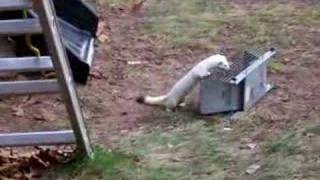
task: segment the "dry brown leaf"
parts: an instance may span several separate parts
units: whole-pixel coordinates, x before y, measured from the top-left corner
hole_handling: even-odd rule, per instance
[[[110,42],[110,40],[108,36],[104,34],[102,34],[98,36],[98,39],[100,43],[103,43]]]
[[[107,28],[107,26],[106,22],[102,21],[100,21],[98,25],[97,34],[96,32],[97,36],[98,36],[104,33]]]
[[[25,115],[24,111],[22,107],[22,105],[20,105],[18,106],[13,108],[13,112],[14,110],[13,115],[19,117],[23,117]]]
[[[139,0],[139,1],[134,3],[131,9],[132,12],[135,13],[136,13],[141,10],[144,4],[147,0]]]
[[[72,155],[74,152],[74,147],[65,146],[63,147],[59,147],[47,149],[43,148],[38,148],[34,151],[18,152],[18,151],[10,149],[0,150],[0,175],[1,173],[0,179],[29,179],[40,178],[41,176],[40,172],[44,171],[42,170],[52,166],[66,162]],[[65,156],[66,153],[69,156]]]

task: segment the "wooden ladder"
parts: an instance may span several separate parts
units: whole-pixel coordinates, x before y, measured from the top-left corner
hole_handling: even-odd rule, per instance
[[[79,151],[86,155],[91,156],[92,152],[88,136],[74,83],[67,57],[65,49],[62,44],[62,40],[59,34],[59,29],[54,8],[51,0],[0,0],[0,11],[32,10],[37,14],[37,18],[20,19],[12,20],[0,20],[0,35],[18,35],[43,34],[45,38],[49,52],[50,57],[22,57],[0,58],[0,72],[29,72],[51,70],[56,71],[57,79],[45,80],[16,81],[0,82],[0,96],[15,95],[24,95],[38,93],[56,93],[61,92],[71,121],[72,130],[44,132],[14,133],[6,134],[0,134],[0,147],[36,146],[41,145],[54,145],[71,144],[76,143]]]

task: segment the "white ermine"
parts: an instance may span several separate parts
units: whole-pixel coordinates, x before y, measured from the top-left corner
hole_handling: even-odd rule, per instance
[[[230,66],[225,56],[217,54],[209,57],[205,59],[199,63],[194,67],[181,79],[175,84],[168,94],[156,97],[146,96],[137,98],[137,102],[146,104],[151,105],[156,105],[165,107],[168,110],[174,110],[178,106],[184,103],[185,96],[195,87],[200,80],[211,75],[210,70],[215,67],[218,67],[225,70],[229,70]]]

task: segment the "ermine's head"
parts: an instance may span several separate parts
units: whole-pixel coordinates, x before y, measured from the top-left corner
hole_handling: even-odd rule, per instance
[[[219,55],[219,61],[217,67],[222,69],[225,70],[230,70],[230,66],[229,62],[228,62],[226,57],[222,55]]]

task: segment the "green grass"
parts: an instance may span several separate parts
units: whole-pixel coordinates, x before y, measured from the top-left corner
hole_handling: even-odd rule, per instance
[[[235,17],[234,20],[230,19],[235,26],[235,30],[239,33],[232,37],[238,44],[243,43],[249,46],[263,46],[271,44],[274,44],[282,48],[288,48],[303,43],[300,36],[305,36],[296,30],[300,28],[308,30],[307,26],[314,26],[314,27],[319,25],[319,21],[317,21],[317,16],[313,15],[313,13],[309,13],[316,11],[317,7],[306,7],[302,8],[291,4],[285,4],[271,3],[262,6],[254,10],[243,10],[246,12],[236,12],[240,10],[236,10],[235,14],[239,13],[244,15]]]
[[[237,35],[232,37],[238,44],[243,43],[249,46],[264,46],[272,44],[276,45],[282,48],[290,48],[299,44],[302,44],[301,40],[301,36],[305,35],[300,33],[295,29],[299,29],[301,27],[304,29],[305,24],[308,22],[308,26],[312,26],[319,25],[315,18],[310,15],[310,11],[313,11],[317,8],[308,7],[302,8],[298,6],[294,6],[290,4],[267,4],[258,9],[259,10],[246,11],[245,15],[237,17],[233,22],[237,28],[234,29],[238,31]]]
[[[231,163],[231,156],[221,148],[223,141],[223,137],[219,132],[214,130],[201,121],[180,125],[177,129],[166,132],[156,130],[150,133],[142,133],[122,143],[121,149],[122,149],[131,154],[135,154],[140,158],[143,169],[149,169],[164,170],[166,179],[190,179],[195,178],[198,176],[207,176],[217,172],[224,173],[223,169]]]
[[[128,67],[127,74],[128,78],[132,79],[136,79],[142,76],[143,75],[142,70],[142,69],[143,68],[139,67],[131,66],[133,67]]]
[[[118,152],[110,151],[99,148],[95,150],[93,159],[77,159],[53,171],[45,178],[50,179],[86,179],[90,177],[90,179],[121,179],[146,180],[153,179],[157,180],[180,179],[209,179],[212,177],[219,179],[227,174],[224,169],[233,163],[231,155],[222,148],[224,137],[222,132],[216,131],[206,125],[205,123],[199,121],[180,126],[180,127],[174,130],[166,132],[158,131],[147,133],[139,133],[129,138],[123,140],[119,148],[122,151]]]
[[[259,179],[263,180],[274,179],[280,180],[295,179],[300,179],[303,177],[308,177],[308,179],[312,179],[317,177],[313,175],[309,177],[308,176],[308,174],[314,174],[314,169],[307,164],[311,164],[318,167],[317,162],[310,159],[318,159],[317,155],[314,153],[306,151],[305,148],[310,146],[306,144],[306,143],[302,133],[293,131],[289,132],[285,132],[279,135],[274,136],[265,143],[263,153],[264,157],[258,162],[262,165],[261,170],[251,179]]]
[[[137,157],[118,152],[108,151],[98,147],[94,152],[93,159],[85,158],[76,158],[72,160],[72,161],[53,170],[46,176],[45,175],[46,179],[81,179],[85,180],[89,177],[91,179],[120,179],[127,176],[127,174],[130,174],[130,170],[135,167],[135,161]]]
[[[164,42],[168,45],[180,47],[192,47],[198,49],[204,48],[211,49],[219,45],[223,42],[237,46],[241,49],[249,46],[260,47],[276,45],[282,48],[286,48],[294,46],[298,44],[306,44],[302,40],[301,36],[307,36],[296,29],[303,29],[310,31],[311,27],[320,27],[319,16],[319,5],[305,7],[296,6],[290,3],[282,4],[272,2],[263,4],[258,7],[251,9],[240,8],[242,6],[235,6],[217,1],[201,0],[187,0],[183,1],[175,0],[171,1],[152,1],[148,16],[149,19],[146,24],[144,33],[147,34],[158,42]]]
[[[133,2],[133,0],[105,0],[103,1],[112,6],[114,6],[125,5],[131,2]]]
[[[97,4],[101,4],[102,6],[102,4],[110,6],[122,6],[130,4],[132,4],[130,3],[134,1],[132,0],[87,0],[87,1]]]
[[[271,72],[276,73],[278,73],[282,71],[284,67],[284,65],[280,62],[274,61],[269,64],[269,69],[270,67]]]
[[[86,159],[76,160],[55,171],[55,175],[52,179],[128,179],[136,180],[205,179],[213,180],[228,179],[258,180],[281,179],[317,179],[320,166],[319,150],[316,145],[317,139],[320,134],[319,120],[310,120],[308,125],[289,131],[278,130],[275,136],[273,131],[269,131],[272,124],[271,120],[258,118],[253,115],[230,125],[232,132],[224,132],[219,118],[206,118],[200,117],[191,112],[166,113],[158,110],[148,119],[151,123],[143,123],[143,130],[138,130],[119,140],[116,150],[110,151],[99,148],[95,151],[95,158],[91,160]],[[280,4],[275,2],[261,4],[250,9],[230,4],[222,4],[218,1],[200,0],[180,0],[163,1],[149,0],[148,19],[142,31],[144,35],[159,43],[165,43],[167,47],[172,47],[200,49],[212,49],[225,42],[241,49],[249,46],[260,47],[275,45],[282,49],[282,54],[294,52],[298,48],[309,54],[314,47],[312,31],[320,28],[320,12],[318,6],[306,6],[300,7],[293,3]],[[258,164],[262,166],[253,176],[245,173],[247,167],[253,164]],[[271,70],[276,73],[282,71],[285,65],[280,62],[275,62],[270,65]],[[140,76],[139,70],[134,68],[129,70],[129,77],[134,78]],[[247,140],[257,144],[257,148],[253,150],[246,147]],[[118,5],[127,1],[107,0],[108,3]],[[259,141],[253,138],[260,133],[264,136]],[[311,134],[312,141],[304,134]]]
[[[271,156],[266,159],[265,160],[260,173],[259,172],[256,176],[257,179],[264,180],[274,179],[279,180],[285,180],[294,179],[295,175],[298,174],[298,171],[302,166],[301,162],[297,161],[294,157],[289,157],[283,158],[279,156]]]
[[[148,130],[148,132],[142,130],[135,132],[129,136],[122,139],[116,151],[106,150],[99,148],[95,149],[94,159],[77,159],[53,171],[46,179],[115,179],[146,180],[195,179],[222,179],[226,178],[233,179],[254,180],[258,179],[260,180],[277,179],[282,180],[292,179],[305,176],[312,178],[317,177],[316,168],[320,166],[319,162],[318,151],[315,149],[305,150],[306,147],[310,147],[302,134],[307,133],[317,132],[317,126],[310,126],[304,131],[293,131],[281,133],[277,135],[268,137],[267,141],[258,143],[258,150],[242,149],[238,148],[243,138],[250,138],[250,132],[255,132],[263,127],[256,126],[259,122],[254,123],[249,121],[247,126],[245,121],[231,125],[235,132],[226,132],[222,130],[220,123],[211,124],[200,120],[196,121],[187,121],[169,130],[159,129],[155,127]],[[255,174],[249,175],[245,173],[247,167],[254,163],[262,166]],[[232,138],[236,133],[238,138]],[[242,126],[249,128],[249,129],[239,127]],[[161,119],[166,116],[160,116]]]
[[[318,124],[316,125],[310,125],[307,127],[306,128],[304,132],[304,133],[308,134],[307,133],[317,134],[315,135],[320,135],[320,125]]]
[[[283,135],[280,137],[276,137],[268,142],[266,145],[266,153],[269,154],[280,153],[283,155],[287,156],[296,154],[298,151],[298,147],[299,147],[298,143],[301,138],[300,135],[294,132],[290,132]]]
[[[146,30],[145,33],[150,34],[156,39],[160,41],[172,43],[172,45],[177,46],[195,46],[199,45],[200,41],[203,40],[208,41],[215,36],[221,27],[225,22],[222,15],[223,7],[220,6],[213,1],[203,0],[187,0],[185,1],[174,0],[170,1],[153,1],[150,8],[149,13],[149,18],[148,22],[145,27]]]

